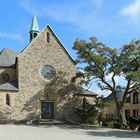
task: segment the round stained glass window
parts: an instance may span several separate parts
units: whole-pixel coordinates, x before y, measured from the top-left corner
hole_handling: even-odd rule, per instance
[[[44,65],[41,70],[41,76],[46,80],[50,80],[54,79],[56,75],[56,71],[55,68],[49,65]]]
[[[2,78],[3,76],[3,80],[7,82],[8,81],[10,80],[10,77],[8,73],[3,73]]]

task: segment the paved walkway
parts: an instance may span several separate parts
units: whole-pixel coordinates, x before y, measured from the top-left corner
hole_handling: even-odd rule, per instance
[[[128,131],[113,129],[104,128],[92,127],[87,127],[75,126],[67,125],[49,126],[33,126],[15,125],[0,125],[0,140],[113,140],[115,139],[120,140],[124,140],[128,139],[133,140],[140,140],[140,132]]]

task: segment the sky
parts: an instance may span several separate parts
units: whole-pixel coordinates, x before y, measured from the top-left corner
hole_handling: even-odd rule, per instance
[[[91,36],[95,36],[101,41],[107,45],[112,48],[118,48],[134,39],[140,39],[140,0],[0,0],[0,52],[4,48],[8,48],[19,52],[27,46],[29,42],[29,31],[34,12],[37,16],[40,29],[41,30],[48,24],[50,25],[65,47],[73,58],[74,59],[76,58],[73,50],[72,49],[74,41],[78,38],[88,40]]]

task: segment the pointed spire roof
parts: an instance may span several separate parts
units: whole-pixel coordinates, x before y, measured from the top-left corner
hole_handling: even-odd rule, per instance
[[[35,31],[36,32],[40,32],[37,20],[35,13],[32,20],[32,22],[31,27],[29,32]]]

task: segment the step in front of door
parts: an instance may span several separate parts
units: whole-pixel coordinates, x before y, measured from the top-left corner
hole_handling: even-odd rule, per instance
[[[64,124],[64,122],[56,120],[45,119],[41,119],[39,123],[40,125],[44,125],[48,124],[51,125],[55,125]]]

